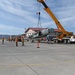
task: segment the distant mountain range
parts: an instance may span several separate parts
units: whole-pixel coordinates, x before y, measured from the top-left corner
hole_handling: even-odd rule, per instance
[[[1,33],[0,38],[5,37],[3,38],[7,38],[11,35],[2,35]]]
[[[17,36],[19,36],[24,35],[24,34],[12,35],[4,34],[0,34],[0,39],[3,37],[7,39],[8,38],[11,36],[13,38]]]
[[[20,36],[18,35],[8,35],[0,34],[0,40],[3,36],[5,38],[9,38],[10,36],[15,37],[16,36]]]
[[[17,36],[15,35],[6,35],[2,34],[4,35],[0,34],[0,40],[3,36],[5,38],[9,38],[11,36]]]

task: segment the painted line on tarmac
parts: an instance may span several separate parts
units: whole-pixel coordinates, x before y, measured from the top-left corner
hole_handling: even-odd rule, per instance
[[[75,62],[75,60],[64,60],[64,62]]]
[[[27,67],[27,65],[29,66],[38,67],[46,66],[51,65],[59,64],[63,62],[65,63],[69,62],[73,62],[71,63],[75,62],[75,60],[66,60],[62,61],[52,61],[45,63],[38,63],[30,64],[14,64],[4,65],[0,65],[0,69],[2,67]]]

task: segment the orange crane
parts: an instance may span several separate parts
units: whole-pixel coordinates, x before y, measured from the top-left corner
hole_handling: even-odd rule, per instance
[[[44,9],[49,15],[53,20],[55,23],[60,33],[61,34],[57,35],[57,39],[61,39],[62,41],[63,38],[67,38],[72,36],[73,34],[73,32],[70,32],[66,31],[62,25],[55,16],[50,9],[46,4],[44,0],[36,0],[39,2],[43,4],[44,8]]]

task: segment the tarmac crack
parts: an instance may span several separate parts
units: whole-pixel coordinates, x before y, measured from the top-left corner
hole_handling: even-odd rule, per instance
[[[25,65],[38,75],[41,75],[39,73],[27,64]],[[14,57],[23,64],[26,64],[24,62],[19,59],[20,58]]]
[[[26,66],[28,67],[38,75],[41,75],[31,67],[28,65]]]

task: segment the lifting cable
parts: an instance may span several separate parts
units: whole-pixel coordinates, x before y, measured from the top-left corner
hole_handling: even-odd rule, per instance
[[[41,19],[40,14],[41,14],[40,10],[41,4],[38,3],[38,8],[39,12],[35,13],[38,15],[38,20],[37,27],[42,27],[41,24]]]

